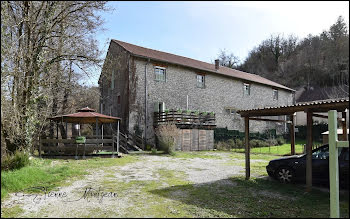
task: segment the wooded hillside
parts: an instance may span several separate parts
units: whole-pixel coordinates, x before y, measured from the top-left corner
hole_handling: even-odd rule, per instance
[[[297,89],[304,86],[309,87],[313,86],[317,87],[326,88],[333,87],[334,92],[332,92],[334,97],[341,96],[348,96],[349,82],[349,34],[347,25],[341,15],[334,24],[326,31],[324,31],[319,35],[314,36],[310,34],[305,39],[298,39],[292,35],[285,37],[281,34],[272,36],[268,39],[264,40],[261,44],[251,50],[245,61],[238,66],[237,59],[233,54],[228,54],[222,51],[219,55],[220,63],[225,66],[235,68],[247,72],[257,74],[292,88]]]

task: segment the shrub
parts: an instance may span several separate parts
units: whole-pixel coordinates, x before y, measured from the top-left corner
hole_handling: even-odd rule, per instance
[[[19,169],[29,164],[29,154],[26,152],[22,150],[16,150],[13,154],[9,154],[3,157],[1,161],[1,170],[10,170]]]
[[[235,141],[233,139],[229,139],[227,142],[227,143],[230,148],[231,149],[235,148]]]
[[[152,154],[156,154],[157,153],[157,149],[156,148],[152,148],[151,151]]]
[[[226,151],[231,149],[230,145],[229,143],[224,141],[221,141],[217,143],[215,147],[218,151],[219,150]]]
[[[275,140],[277,140],[277,144],[280,145],[282,145],[286,143],[285,139],[283,137],[279,137]]]
[[[244,143],[241,139],[237,138],[236,140],[235,138],[235,144],[237,148],[243,148],[244,147]]]
[[[274,146],[278,145],[278,143],[276,139],[267,139],[266,141],[268,144],[268,146]]]
[[[174,154],[175,148],[176,140],[180,134],[180,130],[177,128],[175,124],[165,124],[167,125],[162,125],[157,128],[156,128],[155,132],[159,140],[160,147],[164,152],[169,154],[172,155]]]

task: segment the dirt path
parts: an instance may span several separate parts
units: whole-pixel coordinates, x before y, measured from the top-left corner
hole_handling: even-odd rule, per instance
[[[11,196],[3,202],[1,207],[12,208],[17,206],[23,209],[23,213],[19,217],[121,217],[130,215],[130,208],[136,211],[142,200],[149,202],[150,200],[158,202],[154,195],[144,192],[145,185],[157,188],[165,188],[169,186],[169,182],[163,179],[163,178],[187,181],[191,184],[197,185],[210,183],[220,181],[220,183],[234,183],[226,179],[232,176],[244,175],[244,167],[240,165],[226,165],[233,160],[226,153],[208,152],[207,155],[215,155],[211,158],[175,158],[167,156],[138,155],[138,161],[119,167],[102,167],[97,171],[91,171],[83,179],[72,182],[68,182],[69,186],[59,188],[56,192],[39,195],[35,194],[30,195],[21,193],[15,194],[8,194]],[[180,196],[185,194],[175,194]],[[142,217],[148,215],[139,215]]]

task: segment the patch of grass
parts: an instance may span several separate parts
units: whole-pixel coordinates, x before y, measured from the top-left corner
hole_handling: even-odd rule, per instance
[[[98,169],[102,167],[121,166],[136,161],[138,157],[128,156],[121,158],[97,158],[82,160],[67,160],[45,159],[35,158],[37,159],[32,160],[30,165],[14,171],[1,171],[1,202],[7,197],[8,193],[17,192],[31,187],[42,186],[46,186],[50,192],[53,189],[67,184],[66,179],[77,179],[86,174],[88,169]]]
[[[291,152],[291,146],[290,142],[278,146],[262,147],[251,148],[251,153],[271,154],[276,155],[289,155]],[[295,153],[298,154],[302,154],[304,149],[304,146],[302,145],[306,144],[306,141],[304,140],[297,140],[295,144]],[[243,152],[245,151],[244,147],[243,149],[234,149],[231,151],[239,152]],[[314,142],[315,146],[316,145],[322,144],[319,142]]]
[[[228,179],[234,184],[219,183],[221,180],[211,184],[183,185],[173,186],[152,191],[152,193],[161,197],[173,200],[175,203],[182,202],[181,209],[176,209],[179,211],[190,212],[192,217],[329,217],[329,194],[326,192],[314,191],[310,193],[305,193],[305,188],[298,185],[288,185],[256,178],[247,181],[242,176]],[[346,197],[341,197],[341,217],[348,217],[349,211],[348,203],[350,198]],[[172,195],[178,191],[186,192],[190,195],[180,197]]]
[[[7,218],[11,217],[16,218],[20,216],[24,211],[23,209],[18,206],[14,206],[10,208],[1,207],[1,217],[3,218]]]

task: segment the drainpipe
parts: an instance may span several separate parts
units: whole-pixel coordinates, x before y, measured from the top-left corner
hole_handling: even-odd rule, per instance
[[[145,65],[145,81],[144,79],[145,83],[145,131],[144,135],[145,141],[145,148],[147,144],[147,67],[150,61],[149,57]]]

